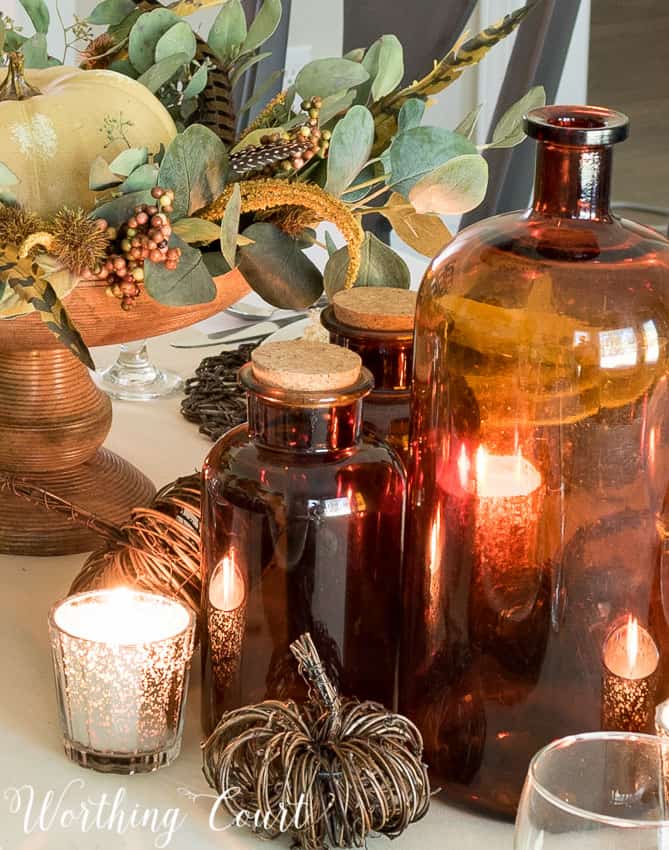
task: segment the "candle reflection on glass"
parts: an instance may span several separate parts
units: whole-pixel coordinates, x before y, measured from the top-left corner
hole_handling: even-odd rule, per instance
[[[246,621],[246,583],[235,557],[234,549],[217,564],[208,586],[208,596],[207,617],[212,669],[217,688],[225,688],[233,677],[239,664]]]
[[[630,614],[624,623],[613,630],[605,641],[603,651],[602,728],[606,731],[647,732],[652,730],[655,695],[658,675],[659,653],[651,634]]]
[[[65,749],[69,758],[83,766],[106,772],[128,773],[147,772],[169,763],[179,754],[183,722],[183,710],[194,643],[195,619],[193,612],[177,600],[124,588],[77,594],[55,605],[50,612],[49,627]]]
[[[511,455],[496,455],[479,446],[476,453],[474,466],[475,480],[475,550],[477,562],[477,576],[488,604],[501,612],[505,611],[517,619],[523,619],[522,609],[534,604],[538,580],[537,549],[539,522],[545,490],[540,472],[519,451]]]

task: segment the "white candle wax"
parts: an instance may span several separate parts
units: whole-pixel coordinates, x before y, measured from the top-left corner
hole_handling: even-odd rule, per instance
[[[194,616],[183,604],[163,597],[120,588],[77,595],[55,606],[51,616],[51,632],[58,687],[66,738],[85,749],[96,752],[125,753],[149,752],[162,748],[177,726],[182,702],[187,670],[193,648]]]

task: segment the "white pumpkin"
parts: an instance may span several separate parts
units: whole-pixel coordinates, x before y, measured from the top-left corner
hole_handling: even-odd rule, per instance
[[[88,188],[90,165],[99,154],[109,162],[118,154],[129,147],[144,147],[157,152],[161,143],[167,146],[177,132],[169,113],[149,90],[140,83],[113,71],[80,69],[62,66],[39,70],[27,69],[21,79],[21,69],[15,65],[8,71],[9,75],[0,92],[0,160],[18,179],[18,184],[4,187],[15,195],[23,207],[46,216],[65,206],[92,209],[96,196]],[[18,88],[28,95],[23,99],[5,99]],[[26,92],[23,81],[39,93]]]

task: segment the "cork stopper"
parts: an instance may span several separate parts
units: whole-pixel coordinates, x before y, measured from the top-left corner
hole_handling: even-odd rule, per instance
[[[271,342],[261,345],[252,352],[252,368],[254,377],[259,381],[268,385],[298,392],[317,392],[337,390],[352,386],[359,380],[362,363],[361,358],[354,352],[333,344],[296,340],[290,341]]]
[[[414,326],[417,293],[411,291],[394,287],[356,287],[339,291],[333,298],[334,313],[337,320],[352,327],[369,330],[392,331],[411,331]]]

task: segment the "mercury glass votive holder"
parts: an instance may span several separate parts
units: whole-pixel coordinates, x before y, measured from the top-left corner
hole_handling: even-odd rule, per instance
[[[79,593],[54,605],[49,614],[49,628],[63,741],[67,757],[81,766],[108,773],[130,774],[151,772],[171,763],[180,752],[184,713],[195,633],[195,615],[186,605],[163,596],[122,588]]]

